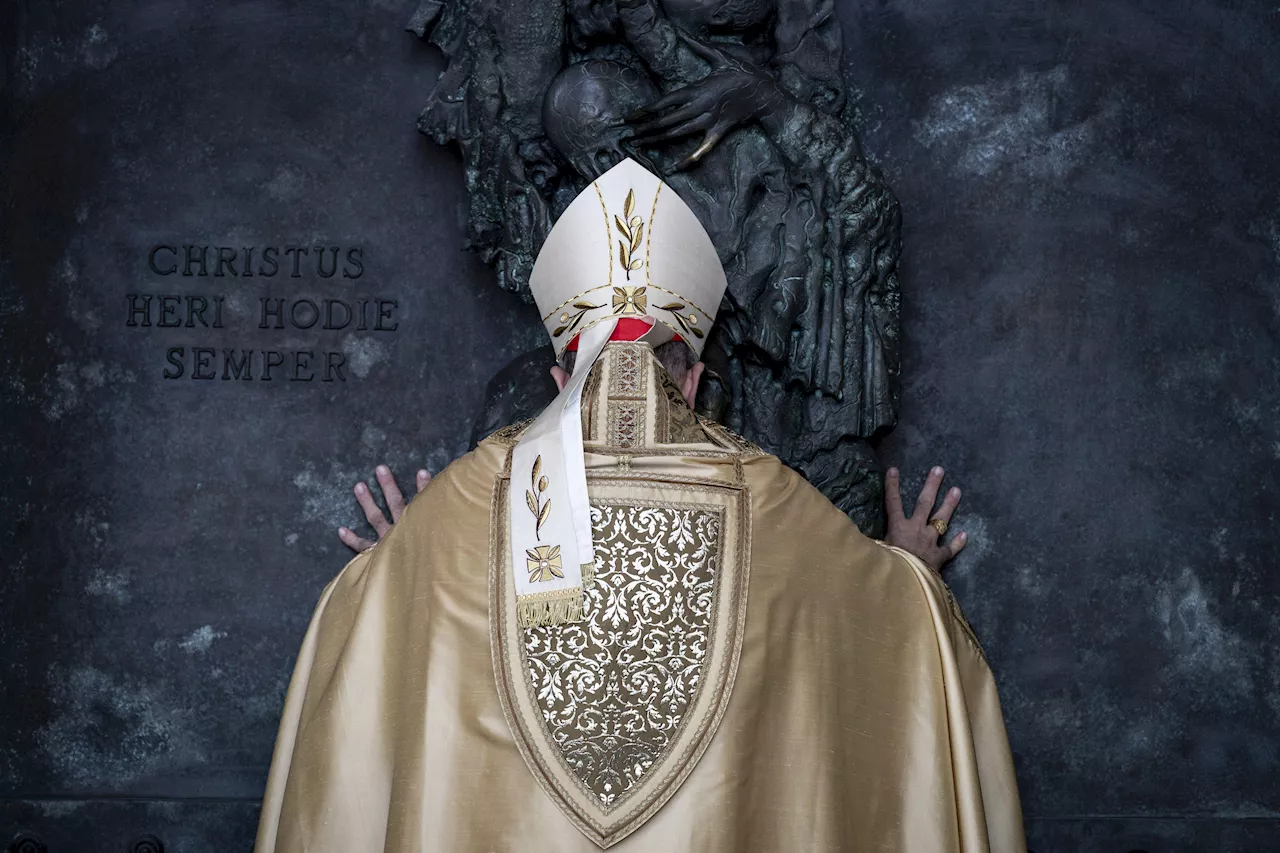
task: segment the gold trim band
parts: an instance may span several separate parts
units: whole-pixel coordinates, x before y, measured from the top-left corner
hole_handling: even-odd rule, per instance
[[[612,287],[611,283],[594,287],[573,296],[563,302],[542,317],[541,321],[545,326],[556,313],[577,300],[582,299],[592,294]],[[682,300],[690,307],[699,312],[710,322],[714,322],[714,316],[690,299],[679,293],[661,286],[645,283],[644,287],[664,292],[677,299]],[[591,309],[594,310],[603,310],[603,305],[601,309]]]

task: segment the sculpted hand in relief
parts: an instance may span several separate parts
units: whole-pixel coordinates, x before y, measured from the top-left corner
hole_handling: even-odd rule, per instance
[[[353,489],[357,501],[362,509],[367,520],[374,529],[378,542],[390,531],[393,524],[399,520],[405,509],[406,502],[390,469],[385,465],[379,465],[376,470],[376,477],[385,499],[393,520],[389,522],[375,502],[366,483],[358,482]],[[360,552],[374,546],[375,542],[360,537],[347,527],[339,527],[338,534],[342,542],[354,551]],[[417,471],[416,479],[416,493],[422,492],[430,481],[431,475],[425,469]]]
[[[765,72],[710,45],[682,36],[682,41],[711,67],[711,73],[702,79],[671,92],[628,116],[634,135],[632,144],[648,146],[672,141],[700,132],[704,136],[697,148],[677,165],[678,169],[688,168],[704,156],[733,129],[773,112],[779,108],[784,96],[772,78]]]
[[[967,542],[967,534],[961,531],[946,542],[941,542],[960,499],[961,490],[953,486],[947,493],[939,510],[930,516],[944,473],[943,468],[935,466],[930,472],[919,494],[913,514],[910,518],[905,517],[900,490],[900,476],[897,468],[889,468],[885,476],[885,500],[887,512],[887,533],[884,541],[907,551],[921,560],[936,571],[960,552]]]

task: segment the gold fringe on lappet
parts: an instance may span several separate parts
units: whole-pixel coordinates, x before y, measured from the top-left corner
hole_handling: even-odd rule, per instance
[[[584,594],[581,589],[569,589],[552,593],[544,593],[537,596],[520,596],[517,601],[517,624],[523,628],[549,626],[581,621],[583,616]]]

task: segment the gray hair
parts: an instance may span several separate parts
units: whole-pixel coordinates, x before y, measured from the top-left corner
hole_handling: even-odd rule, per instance
[[[667,371],[674,382],[680,383],[688,373],[689,369],[696,363],[696,357],[692,349],[685,342],[672,340],[662,344],[654,348],[654,355]],[[576,351],[566,351],[559,361],[559,366],[567,372],[572,374],[576,361]]]

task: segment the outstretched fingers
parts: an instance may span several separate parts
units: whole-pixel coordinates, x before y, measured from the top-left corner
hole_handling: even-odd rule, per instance
[[[368,487],[364,482],[359,482],[353,489],[357,500],[367,520],[374,529],[380,540],[390,530],[391,525],[376,504]]]
[[[630,140],[633,145],[651,146],[667,142],[671,142],[707,129],[710,121],[706,115],[696,115],[695,117],[664,130],[659,130],[634,137]]]
[[[723,137],[730,127],[723,123],[716,123],[706,134],[698,148],[680,162],[676,168],[680,170],[691,167],[710,151]]]
[[[919,494],[912,517],[922,523],[929,521],[931,511],[936,500],[938,490],[943,480],[944,472],[940,466],[936,466],[931,469]]]
[[[899,470],[895,467],[890,467],[886,473],[885,478],[885,500],[888,524],[892,525],[906,520],[901,497]]]
[[[376,477],[382,491],[392,518],[392,522],[398,522],[404,510],[405,502],[402,494],[388,466],[384,464],[376,467]]]
[[[392,517],[390,523],[377,505],[367,484],[362,482],[356,484],[353,491],[366,519],[374,529],[379,540],[386,536],[395,522],[399,521],[406,507],[406,502],[388,466],[379,464],[376,469],[376,478],[382,490]],[[344,526],[337,529],[341,541],[354,551],[360,552],[374,546],[375,542],[358,536],[355,532]],[[416,493],[424,492],[431,480],[431,474],[425,469],[420,469],[415,476]]]
[[[946,492],[943,502],[936,513],[929,518],[936,518],[945,522],[949,522],[957,507],[961,497],[961,490],[957,487],[953,487]]]
[[[673,107],[684,104],[689,100],[690,92],[690,86],[685,86],[671,92],[644,106],[638,108],[625,116],[625,121],[634,122]]]
[[[372,547],[376,543],[358,536],[348,528],[344,527],[338,527],[338,534],[341,541],[351,549],[356,552],[361,552]]]
[[[636,122],[632,128],[633,138],[641,138],[672,127],[698,117],[703,111],[695,100],[691,100],[676,108],[663,114],[647,116],[644,121]]]

